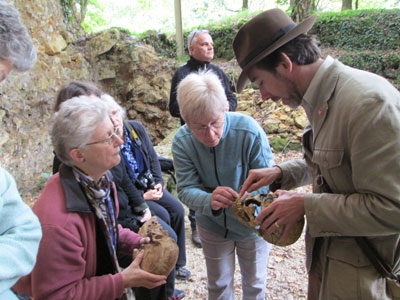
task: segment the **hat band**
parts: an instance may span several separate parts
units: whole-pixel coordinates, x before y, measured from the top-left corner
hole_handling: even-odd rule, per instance
[[[294,22],[285,27],[278,30],[273,36],[273,37],[261,45],[256,48],[251,52],[247,56],[240,64],[240,66],[242,69],[251,61],[264,50],[271,46],[274,43],[280,38],[292,29],[298,24]]]

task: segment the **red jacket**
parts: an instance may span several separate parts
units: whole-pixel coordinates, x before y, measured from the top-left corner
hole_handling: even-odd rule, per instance
[[[32,273],[20,279],[14,287],[16,291],[28,294],[37,299],[43,300],[48,299],[83,299],[87,300],[104,299],[115,299],[121,296],[124,290],[122,277],[120,273],[114,272],[99,276],[95,276],[99,273],[96,266],[102,265],[103,257],[97,262],[99,250],[97,243],[96,232],[97,227],[95,217],[81,189],[73,176],[71,168],[63,166],[60,172],[51,177],[33,208],[41,223],[43,232],[43,237],[40,244],[37,261]],[[132,254],[133,249],[138,247],[141,236],[119,225],[119,251]],[[117,213],[118,211],[118,202],[114,188],[114,197]],[[111,258],[104,255],[104,264]]]

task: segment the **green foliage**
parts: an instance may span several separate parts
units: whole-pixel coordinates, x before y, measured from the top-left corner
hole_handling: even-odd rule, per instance
[[[333,52],[339,52],[335,56],[344,63],[350,66],[378,74],[388,79],[400,90],[400,34],[400,9],[386,10],[381,9],[379,10],[350,10],[337,13],[321,13],[310,33],[315,34],[320,42],[322,48],[334,48]]]
[[[104,7],[96,0],[90,0],[89,3],[91,5],[91,9],[87,11],[84,22],[80,23],[82,27],[86,33],[92,33],[97,32],[99,27],[100,28],[108,24],[107,20],[104,17]]]
[[[297,141],[291,141],[291,139],[287,137],[277,136],[273,136],[269,137],[269,142],[273,152],[276,153],[282,153],[288,150],[301,151],[302,145]]]
[[[337,57],[340,61],[347,65],[360,69],[372,72],[381,75],[387,79],[400,90],[400,52],[398,51],[387,52],[377,51],[364,51],[362,52],[344,52],[340,53]]]
[[[316,23],[310,32],[317,35],[322,47],[331,47],[340,48],[348,50],[392,50],[400,49],[400,40],[399,36],[400,30],[400,9],[392,10],[350,10],[337,13],[321,13]]]
[[[75,0],[60,0],[63,11],[64,17],[70,22],[74,22],[73,13],[72,5],[74,4]]]
[[[166,34],[162,33],[157,33],[156,31],[150,30],[142,34],[141,35],[139,39],[142,42],[152,45],[157,53],[165,57],[173,58],[175,57],[176,42],[175,40],[168,39]]]

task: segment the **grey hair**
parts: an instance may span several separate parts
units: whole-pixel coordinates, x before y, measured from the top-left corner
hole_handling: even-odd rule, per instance
[[[70,150],[74,148],[82,148],[88,143],[98,125],[109,117],[107,105],[97,97],[82,95],[84,96],[75,97],[61,104],[58,112],[54,114],[53,125],[51,132],[52,145],[57,156],[65,165],[73,166],[74,162],[69,154]]]
[[[190,46],[194,45],[197,41],[197,35],[205,33],[210,34],[209,30],[203,29],[193,29],[189,34],[187,38],[187,45],[189,54],[191,55],[191,53]]]
[[[208,71],[202,70],[200,71],[191,73],[180,82],[177,89],[177,98],[182,118],[186,123],[192,121],[197,120],[205,115],[213,115],[226,110],[227,104],[227,99],[225,91],[219,78],[213,71],[209,70]]]
[[[114,108],[119,109],[119,110],[121,113],[123,119],[125,119],[126,115],[126,110],[120,105],[117,102],[111,95],[107,94],[102,94],[100,98],[102,100],[106,103],[109,109],[113,109]]]
[[[20,72],[26,71],[32,67],[37,57],[36,51],[31,38],[24,24],[21,22],[19,12],[10,4],[4,0],[0,0],[0,59],[3,60],[12,62],[13,69]]]

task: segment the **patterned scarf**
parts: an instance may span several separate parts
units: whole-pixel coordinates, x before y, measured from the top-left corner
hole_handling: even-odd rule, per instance
[[[121,269],[118,263],[117,256],[117,240],[118,232],[117,234],[118,227],[115,213],[114,212],[113,201],[110,196],[112,184],[106,173],[105,173],[96,184],[90,176],[85,174],[77,168],[72,168],[76,180],[81,185],[90,205],[93,209],[96,216],[100,223],[101,228],[106,238],[108,248],[114,267],[117,272],[121,272]],[[124,294],[118,299],[125,300],[134,300],[135,298],[132,289],[126,288]]]

